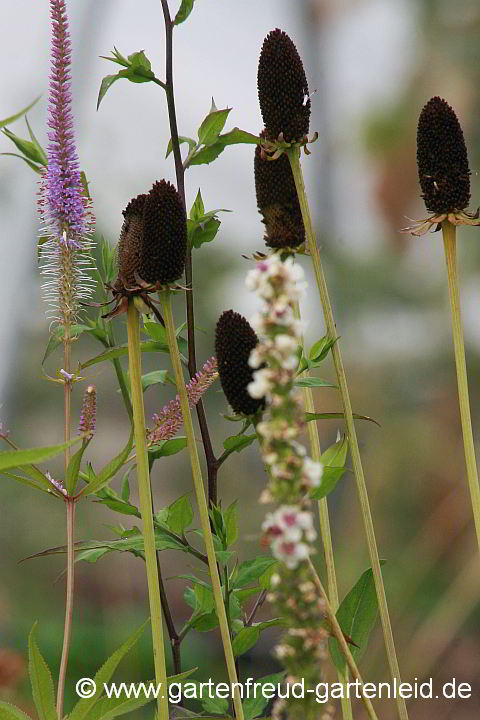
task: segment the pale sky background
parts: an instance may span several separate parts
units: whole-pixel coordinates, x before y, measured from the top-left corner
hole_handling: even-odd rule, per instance
[[[321,129],[323,140],[312,147],[316,156],[305,169],[314,213],[325,207],[325,196],[321,200],[321,159],[330,147],[332,188],[329,227],[348,251],[375,249],[381,241],[382,228],[370,201],[370,172],[354,131],[357,122],[372,104],[388,104],[400,90],[417,58],[412,5],[404,0],[198,0],[189,20],[174,31],[174,70],[179,133],[192,136],[209,109],[212,94],[218,107],[233,107],[225,129],[236,126],[258,133],[262,126],[256,91],[256,74],[259,51],[265,35],[276,26],[288,31],[304,60],[311,91],[319,89],[312,99],[311,130]],[[164,77],[164,24],[159,0],[71,0],[67,2],[73,46],[73,94],[78,154],[89,179],[98,228],[115,243],[122,221],[121,211],[131,197],[146,190],[159,177],[175,180],[172,158],[164,159],[169,135],[164,91],[154,84],[136,85],[120,79],[109,91],[97,113],[96,101],[102,77],[120,68],[99,58],[115,46],[125,55],[144,48],[158,77]],[[0,157],[0,261],[3,272],[0,287],[0,399],[3,395],[15,355],[15,325],[24,333],[44,323],[35,255],[36,213],[35,205],[36,177],[22,161],[7,157]],[[0,26],[0,119],[15,113],[40,93],[43,97],[27,117],[41,143],[45,146],[50,37],[48,0],[0,0],[2,22]],[[234,256],[262,247],[263,227],[256,209],[250,145],[227,148],[214,165],[194,167],[187,172],[187,202],[190,206],[200,185],[206,209],[224,207],[234,211],[222,217],[222,242],[241,239],[242,248],[230,247]],[[254,301],[242,292],[243,276],[234,279],[239,311],[251,316]],[[23,119],[10,126],[16,134],[27,136]],[[0,152],[11,152],[13,147],[6,137],[0,137]],[[323,25],[312,23],[310,13],[315,6]],[[313,33],[314,45],[307,44],[307,33]],[[355,217],[356,232],[352,233],[351,216]],[[171,2],[174,15],[179,3]],[[219,283],[219,294],[226,289]]]

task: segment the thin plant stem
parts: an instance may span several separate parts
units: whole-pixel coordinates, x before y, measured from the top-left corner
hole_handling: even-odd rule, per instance
[[[330,524],[327,498],[321,498],[318,502],[319,521],[327,574],[328,599],[335,614],[339,606],[339,601]],[[321,462],[321,448],[317,425],[316,421],[309,421],[307,427],[311,457],[316,462]],[[315,407],[311,388],[302,388],[305,412],[315,413]],[[344,720],[352,720],[352,710],[350,698],[341,696],[342,713]],[[346,673],[338,671],[339,681],[345,683],[348,679]],[[298,300],[295,309],[296,316],[300,319],[301,315]],[[304,348],[304,340],[302,336],[302,348]],[[308,371],[303,375],[308,378]]]
[[[395,647],[373,523],[353,415],[349,392],[339,342],[335,342],[331,350],[338,383],[341,395],[352,461],[362,513],[371,565],[376,591],[388,662],[392,678],[401,683],[400,672]],[[299,156],[299,148],[293,147],[287,151],[297,191],[305,229],[307,244],[312,260],[317,285],[323,310],[328,335],[331,340],[337,339],[337,332],[325,277],[315,237]],[[403,720],[408,720],[408,716],[405,699],[397,695],[396,700],[399,717]]]
[[[378,720],[376,713],[370,700],[363,692],[363,681],[357,666],[335,615],[330,605],[327,595],[320,578],[313,565],[310,558],[307,559],[313,578],[315,584],[325,604],[325,613],[330,625],[331,630],[335,638],[340,646],[346,662],[354,679],[359,683],[361,692],[361,698],[369,717],[373,720]]]
[[[442,225],[448,281],[448,287],[452,319],[452,328],[455,357],[460,413],[468,481],[478,546],[480,547],[480,491],[475,454],[471,420],[465,352],[460,306],[460,298],[457,275],[456,260],[456,227],[446,219]]]
[[[66,377],[64,379],[64,439],[66,443],[70,440],[71,428],[71,403],[72,385],[71,380]],[[64,371],[70,375],[71,361],[71,346],[70,329],[68,326],[64,326],[64,340],[63,344],[64,350]],[[70,451],[67,447],[64,452],[64,460],[65,478],[67,473],[70,455]]]
[[[74,584],[74,572],[75,552],[74,545],[76,500],[71,497],[65,497],[67,528],[67,567],[66,590],[65,618],[63,644],[57,691],[57,698],[56,707],[59,720],[63,718],[64,697],[66,673],[67,669],[71,638],[73,610]]]
[[[161,0],[165,24],[166,81],[165,86],[170,128],[178,191],[186,209],[185,182],[185,172],[181,156],[176,115],[173,76],[173,22],[170,15],[168,0]],[[192,249],[190,245],[187,250],[185,269],[188,353],[188,368],[191,379],[197,372],[196,361],[195,326],[193,276]],[[217,504],[217,483],[218,465],[213,449],[202,399],[196,405],[197,414],[207,466],[209,504]]]
[[[207,555],[214,599],[222,640],[229,680],[234,689],[233,696],[233,702],[237,720],[244,720],[243,709],[238,687],[234,656],[226,612],[215,553],[201,470],[192,421],[177,342],[172,310],[170,291],[166,290],[159,293],[162,303],[164,317],[171,360],[174,371],[184,424],[191,464],[194,485]]]
[[[143,395],[141,380],[141,364],[140,341],[139,314],[133,303],[129,302],[127,319],[129,368],[131,388],[136,450],[136,470],[139,493],[140,512],[142,517],[145,557],[152,630],[153,650],[156,682],[163,688],[167,688],[167,679],[158,570],[152,508],[151,492],[146,444],[146,438]],[[158,720],[169,720],[168,693],[162,691],[157,698]]]

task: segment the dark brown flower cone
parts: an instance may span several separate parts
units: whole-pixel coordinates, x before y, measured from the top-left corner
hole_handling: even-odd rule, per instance
[[[143,225],[143,211],[146,198],[146,194],[141,194],[129,202],[123,213],[125,219],[122,228],[119,241],[117,247],[117,260],[119,276],[115,285],[129,288],[136,287],[138,283],[135,276],[139,272]]]
[[[305,231],[293,175],[287,155],[283,154],[276,160],[262,159],[261,147],[257,145],[255,150],[254,167],[255,184],[258,210],[262,215],[266,230],[265,241],[267,246],[273,248],[296,248],[305,241]],[[260,135],[265,138],[265,130]]]
[[[455,113],[445,100],[434,96],[423,108],[419,118],[417,133],[417,162],[420,185],[427,210],[439,214],[461,211],[467,207],[470,199],[470,172],[466,147],[462,130]]]
[[[143,238],[141,247],[140,266],[139,272],[141,279],[148,283],[154,284],[167,285],[176,281],[181,277],[184,271],[187,247],[187,232],[186,215],[182,201],[175,187],[164,179],[153,185],[145,201],[143,212]]]
[[[304,67],[295,45],[288,35],[279,29],[275,29],[267,35],[263,44],[259,60],[257,81],[260,107],[268,138],[275,141],[281,132],[287,142],[300,141],[308,134],[311,104]]]
[[[253,379],[253,370],[248,364],[250,353],[258,343],[258,337],[246,319],[241,315],[231,310],[223,312],[216,325],[215,342],[215,348],[221,385],[228,402],[236,413],[247,415],[255,414],[260,408],[264,407],[264,400],[251,398],[247,390],[247,386]]]

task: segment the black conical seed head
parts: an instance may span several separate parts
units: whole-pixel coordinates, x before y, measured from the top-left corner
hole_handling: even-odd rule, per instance
[[[125,219],[122,228],[119,241],[117,247],[117,260],[119,275],[117,282],[122,286],[131,287],[137,286],[138,282],[135,276],[139,273],[141,248],[143,231],[143,211],[146,198],[146,194],[141,194],[129,202],[123,213]]]
[[[258,343],[258,337],[246,319],[241,315],[231,310],[223,312],[216,325],[215,342],[215,348],[221,385],[228,402],[236,413],[247,415],[252,415],[260,408],[264,406],[264,400],[250,397],[246,386],[253,380],[253,370],[248,364],[250,353]]]
[[[153,185],[145,201],[143,215],[143,236],[140,261],[140,277],[148,283],[164,285],[173,283],[181,277],[184,271],[187,247],[187,228],[185,210],[181,199],[175,187],[164,179]]]
[[[264,41],[259,60],[257,81],[260,107],[268,138],[273,141],[281,132],[287,142],[297,141],[308,135],[311,103],[309,98],[308,85],[302,61],[293,42],[285,32],[277,29],[268,34]]]
[[[289,160],[285,153],[276,160],[262,159],[260,145],[255,148],[254,168],[255,184],[258,209],[262,216],[266,228],[265,239],[267,247],[276,248],[297,247],[303,243],[305,239],[304,225],[297,193]]]
[[[439,214],[464,210],[470,201],[470,172],[466,147],[462,130],[455,113],[445,100],[434,96],[423,108],[419,118],[417,133],[417,162],[419,178],[422,194],[427,210]]]

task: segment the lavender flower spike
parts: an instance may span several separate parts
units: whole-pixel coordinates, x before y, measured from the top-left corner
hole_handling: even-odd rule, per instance
[[[42,273],[48,277],[44,286],[45,298],[52,307],[54,319],[67,326],[74,322],[78,313],[80,300],[88,299],[92,293],[93,281],[85,272],[91,267],[90,251],[92,242],[89,236],[93,228],[94,220],[89,200],[82,195],[82,185],[74,137],[73,126],[70,65],[71,61],[71,46],[65,0],[50,0],[52,27],[51,65],[49,100],[48,168],[41,181],[38,205],[42,226],[41,235],[47,239],[42,242]]]
[[[149,445],[158,443],[164,440],[171,439],[177,434],[183,423],[183,418],[178,394],[175,400],[171,400],[168,404],[163,407],[161,411],[153,416],[155,427],[147,432],[147,440]],[[186,386],[187,393],[190,407],[194,407],[211,384],[215,381],[218,376],[218,369],[216,357],[212,357]]]

